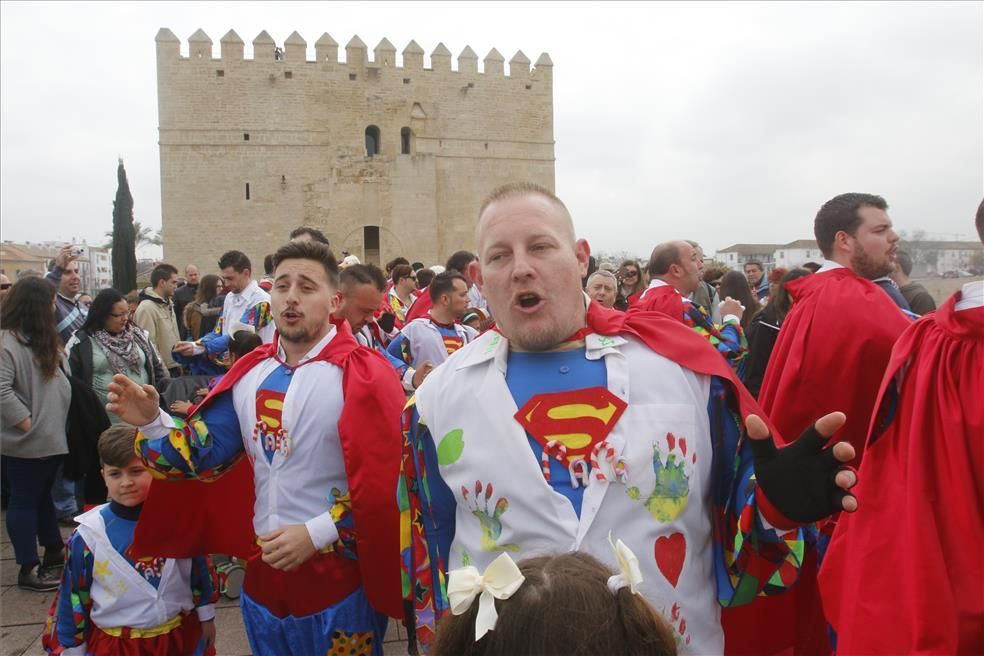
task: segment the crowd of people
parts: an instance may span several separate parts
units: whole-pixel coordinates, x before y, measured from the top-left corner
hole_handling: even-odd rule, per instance
[[[563,202],[546,188],[522,183],[499,188],[477,209],[475,253],[461,250],[433,267],[398,256],[381,269],[344,251],[339,263],[319,229],[300,226],[264,261],[262,277],[244,253],[229,249],[206,275],[195,265],[157,264],[145,289],[83,291],[71,246],[60,250],[47,276],[5,283],[0,297],[3,493],[21,589],[56,592],[42,642],[50,654],[214,654],[214,605],[222,588],[210,556],[237,558],[247,572],[240,599],[246,633],[255,654],[379,654],[390,617],[406,624],[411,654],[968,654],[984,652],[981,549],[984,545],[984,403],[984,281],[970,282],[938,309],[926,290],[909,279],[913,261],[900,249],[884,198],[846,193],[823,203],[813,222],[823,261],[783,271],[747,261],[739,272],[707,259],[698,243],[684,240],[656,244],[648,261],[596,262]],[[975,224],[984,243],[984,202]],[[66,546],[58,524],[75,527]]]

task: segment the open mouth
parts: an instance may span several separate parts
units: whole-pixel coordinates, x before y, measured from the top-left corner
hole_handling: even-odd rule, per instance
[[[286,310],[281,313],[281,317],[285,320],[289,322],[293,322],[301,319],[303,315],[301,313],[291,310]]]
[[[517,294],[515,303],[520,309],[529,311],[537,309],[544,301],[537,293],[528,292],[526,293]]]

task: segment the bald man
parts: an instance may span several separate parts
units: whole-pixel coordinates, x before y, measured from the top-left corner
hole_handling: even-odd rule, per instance
[[[674,625],[680,654],[723,653],[720,606],[746,603],[759,593],[777,593],[795,580],[797,557],[813,530],[811,523],[838,509],[854,510],[857,502],[846,490],[856,481],[854,472],[840,471],[839,462],[853,456],[851,446],[838,444],[822,456],[820,448],[844,419],[838,412],[823,418],[793,448],[777,451],[753,401],[721,358],[678,319],[651,312],[620,313],[591,302],[580,288],[591,251],[586,241],[577,239],[567,207],[550,191],[535,185],[521,184],[498,188],[481,207],[477,229],[478,259],[468,267],[497,320],[497,326],[453,354],[421,384],[405,413],[404,463],[399,491],[406,604],[414,609],[411,636],[428,643],[436,620],[448,607],[444,571],[470,565],[482,571],[502,552],[516,559],[543,552],[584,551],[615,567],[610,539],[621,539],[638,557],[644,581],[638,591]]]

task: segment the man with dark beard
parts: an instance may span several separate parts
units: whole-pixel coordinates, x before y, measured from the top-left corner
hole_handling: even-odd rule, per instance
[[[861,462],[869,421],[894,343],[911,322],[874,280],[893,272],[898,241],[883,197],[851,192],[834,197],[821,207],[814,221],[815,236],[825,259],[817,274],[792,281],[786,287],[795,301],[781,330],[760,391],[759,402],[782,436],[794,434],[805,418],[819,416],[836,409],[846,412],[847,421],[838,436],[855,446],[855,467]],[[782,598],[762,599],[745,608],[724,611],[724,625],[743,629],[729,632],[728,654],[774,654],[795,645],[795,654],[831,653],[816,586],[816,567],[808,557],[796,589]],[[766,622],[771,631],[763,633],[765,625],[754,622]],[[786,636],[775,627],[785,627]]]

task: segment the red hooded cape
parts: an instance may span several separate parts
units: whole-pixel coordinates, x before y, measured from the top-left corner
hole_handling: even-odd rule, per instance
[[[633,311],[644,311],[661,312],[675,319],[681,319],[684,315],[684,300],[682,295],[673,287],[669,285],[663,285],[645,290],[637,296],[630,297],[630,304],[629,309]]]
[[[911,323],[881,288],[844,267],[788,282],[787,287],[795,302],[781,329],[763,381],[758,401],[778,428],[777,444],[783,444],[781,436],[796,437],[816,419],[834,411],[843,411],[848,418],[837,439],[850,441],[858,455],[853,464],[860,462],[869,422],[883,372],[896,340]],[[831,652],[816,583],[815,553],[811,552],[805,560],[797,586],[784,595],[756,599],[751,605],[722,611],[722,622],[727,632],[726,653],[764,655],[788,652],[811,655]]]
[[[339,586],[360,581],[375,609],[393,617],[402,617],[402,598],[399,568],[399,516],[392,485],[381,482],[398,480],[400,468],[400,419],[405,397],[390,365],[380,354],[359,346],[346,324],[336,324],[337,334],[312,361],[326,361],[341,367],[344,403],[338,427],[352,502],[358,562],[337,556]],[[252,466],[244,456],[229,470],[214,482],[154,480],[135,532],[131,554],[181,558],[216,552],[254,559],[258,551],[252,519],[255,495]],[[208,405],[215,397],[227,391],[255,365],[277,354],[277,338],[271,344],[263,345],[239,360],[194,411]]]
[[[984,307],[955,312],[956,295],[938,310],[915,323],[899,338],[884,376],[857,492],[860,503],[858,512],[840,519],[819,575],[825,615],[837,633],[837,651],[841,654],[984,654],[984,393]],[[880,433],[886,413],[891,412],[897,389],[897,403],[887,429]]]
[[[411,306],[405,319],[404,325],[408,324],[414,319],[427,316],[429,310],[433,307],[433,303],[430,297],[429,286],[420,290],[420,294]]]

